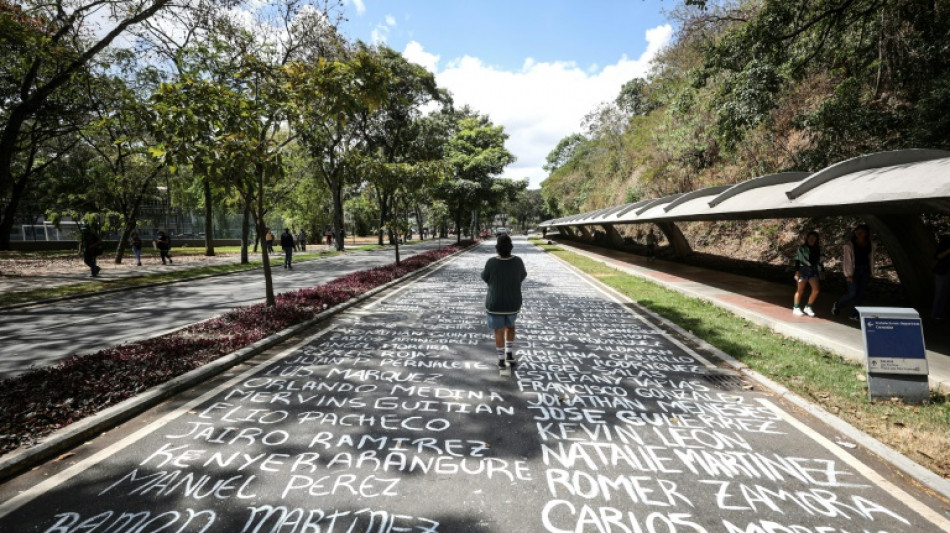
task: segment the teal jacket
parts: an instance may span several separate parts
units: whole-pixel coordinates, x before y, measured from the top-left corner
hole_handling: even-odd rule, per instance
[[[523,261],[518,256],[511,256],[507,258],[495,257],[489,258],[481,274],[482,279],[488,284],[488,290],[485,304],[487,312],[495,314],[514,314],[520,311],[522,303],[521,283],[526,278],[527,274]]]

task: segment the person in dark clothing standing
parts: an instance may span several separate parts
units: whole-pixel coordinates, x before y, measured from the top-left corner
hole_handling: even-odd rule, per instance
[[[488,259],[481,274],[482,279],[488,286],[486,301],[487,321],[489,328],[493,330],[498,359],[498,367],[502,369],[506,368],[506,362],[513,367],[516,363],[513,353],[513,348],[515,337],[515,321],[522,305],[521,285],[527,275],[523,261],[519,257],[511,255],[513,245],[510,235],[500,235],[496,244],[497,256]]]
[[[97,265],[97,257],[104,252],[104,245],[96,232],[91,228],[83,226],[81,232],[79,252],[83,258],[83,261],[90,269],[92,277],[97,277],[102,268]]]
[[[138,266],[142,266],[141,259],[142,243],[142,239],[137,231],[133,231],[130,236],[129,241],[133,250],[136,260]]]
[[[852,320],[858,320],[859,316],[857,310],[853,308],[859,306],[863,303],[866,290],[871,277],[874,254],[876,250],[876,246],[871,240],[869,227],[865,224],[861,224],[855,227],[851,238],[843,247],[842,264],[847,283],[847,293],[838,300],[832,307],[832,314],[836,316],[845,308],[852,307],[849,317]]]
[[[281,237],[280,244],[285,254],[284,261],[284,269],[292,269],[292,258],[295,244],[294,239],[289,229],[285,229]]]
[[[171,241],[169,236],[163,231],[159,231],[155,240],[155,245],[159,252],[163,264],[172,264],[172,258],[170,257]]]
[[[944,320],[946,316],[948,297],[950,293],[950,235],[941,235],[939,239],[935,256],[936,263],[933,269],[934,274],[935,288],[931,317],[937,320]]]
[[[658,240],[654,232],[653,228],[650,228],[649,232],[646,237],[647,253],[648,257],[648,261],[655,261],[656,257],[655,251]]]
[[[794,276],[797,285],[794,297],[793,314],[797,316],[807,315],[814,318],[813,305],[820,292],[820,276],[822,271],[823,255],[821,250],[819,234],[815,231],[810,231],[806,236],[804,244],[798,248],[795,260],[796,271]],[[807,285],[811,286],[811,292],[806,306],[802,309],[800,303]]]

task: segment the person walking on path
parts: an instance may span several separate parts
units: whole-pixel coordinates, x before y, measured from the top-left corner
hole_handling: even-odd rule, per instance
[[[142,241],[138,232],[134,230],[130,236],[129,241],[136,259],[136,266],[142,266],[141,259],[142,245]]]
[[[284,258],[284,269],[292,269],[292,260],[295,242],[293,237],[290,232],[286,227],[281,237],[280,243],[285,255]]]
[[[306,234],[304,230],[305,229],[301,229],[297,236],[297,244],[301,252],[306,252]]]
[[[166,264],[166,259],[168,264],[172,264],[173,262],[170,255],[171,245],[170,237],[163,231],[159,231],[155,240],[155,245],[159,252],[163,265]]]
[[[811,317],[815,316],[813,305],[820,292],[820,280],[822,269],[823,255],[821,250],[819,234],[815,231],[809,231],[805,239],[805,243],[799,247],[796,253],[795,262],[796,269],[794,277],[797,285],[794,297],[793,314],[797,316],[807,315]],[[807,286],[811,286],[811,291],[807,304],[803,309],[799,306]]]
[[[934,271],[935,289],[931,317],[936,320],[944,320],[946,317],[948,298],[948,293],[950,293],[950,235],[941,235],[939,239],[935,256],[936,262],[933,271]]]
[[[654,232],[653,228],[650,228],[646,238],[648,261],[652,262],[655,261],[655,251],[658,240]]]
[[[272,229],[268,229],[265,235],[265,242],[267,247],[268,253],[274,253],[274,246],[275,236],[271,230]]]
[[[487,324],[494,333],[495,344],[498,356],[498,367],[502,369],[506,368],[506,362],[513,367],[516,363],[513,354],[515,335],[515,322],[522,303],[521,285],[527,275],[523,261],[519,257],[511,255],[513,245],[510,235],[500,235],[496,244],[497,256],[488,259],[480,276],[488,287],[486,299]]]
[[[82,226],[80,239],[79,254],[83,257],[83,261],[90,269],[92,277],[97,277],[102,268],[97,265],[97,259],[104,251],[104,245],[99,236],[92,228]]]
[[[333,238],[333,234],[331,229],[327,229],[325,232],[325,238],[326,246],[329,248],[332,244]]]
[[[850,240],[845,243],[843,247],[842,261],[843,269],[847,284],[847,293],[838,300],[832,307],[832,314],[836,316],[844,309],[852,307],[849,316],[850,320],[858,320],[859,316],[855,307],[862,305],[871,276],[874,255],[876,250],[876,246],[871,239],[869,227],[865,224],[859,224],[853,231]]]

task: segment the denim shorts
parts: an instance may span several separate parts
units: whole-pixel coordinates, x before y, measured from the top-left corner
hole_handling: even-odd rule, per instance
[[[492,331],[502,329],[509,327],[514,327],[517,316],[517,314],[499,314],[487,313],[487,325]]]
[[[819,279],[819,274],[818,270],[813,267],[807,266],[801,266],[798,271],[799,275],[799,283],[803,283],[808,281],[812,279]]]

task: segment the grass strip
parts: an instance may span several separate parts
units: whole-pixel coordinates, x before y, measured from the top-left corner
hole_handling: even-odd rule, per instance
[[[263,266],[262,260],[255,260],[245,264],[216,265],[191,268],[178,271],[82,282],[68,285],[0,294],[0,307],[57,298],[98,293],[107,290],[145,286],[157,283],[174,281],[201,276],[227,273],[257,269]],[[330,251],[294,255],[294,262],[301,262],[314,260],[350,252],[375,250],[383,247],[378,245],[367,245],[349,249],[344,252]],[[272,267],[283,261],[283,256],[272,255],[271,260]]]
[[[863,366],[805,342],[785,337],[704,300],[696,299],[558,247],[532,241],[542,249],[558,257],[645,307],[685,329],[799,395],[808,399],[945,478],[950,477],[950,396],[933,393],[929,401],[919,405],[909,405],[896,400],[872,402],[868,397]]]

